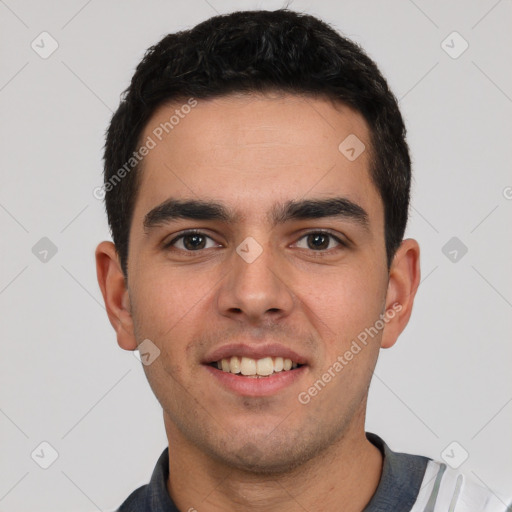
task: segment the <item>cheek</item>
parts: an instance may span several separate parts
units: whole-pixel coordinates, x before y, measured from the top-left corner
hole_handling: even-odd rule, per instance
[[[173,331],[180,331],[181,325],[189,323],[196,313],[200,311],[202,302],[206,299],[212,288],[209,277],[199,273],[195,274],[188,271],[180,272],[174,271],[170,272],[160,266],[154,265],[151,272],[147,272],[139,277],[133,287],[133,294],[137,299],[136,306],[139,324],[143,326],[158,336],[172,335]]]
[[[313,278],[310,274],[302,275],[301,298],[306,306],[305,311],[321,332],[326,334],[326,338],[335,338],[337,345],[344,345],[357,337],[360,332],[374,324],[381,314],[385,299],[385,280],[380,275],[374,274],[366,268],[358,272],[353,268],[347,269],[341,267],[322,276],[317,274]]]
[[[179,382],[183,380],[183,374],[187,356],[186,352],[187,332],[191,322],[195,321],[194,312],[200,299],[196,296],[201,292],[197,288],[166,276],[164,271],[160,268],[159,272],[155,269],[137,277],[137,281],[132,284],[131,288],[134,299],[132,312],[136,336],[139,342],[148,339],[157,346],[160,351],[159,356],[149,365],[144,365],[144,370],[152,388],[157,396],[162,398],[174,396],[173,389],[178,389],[173,385],[174,381]]]
[[[146,374],[155,387],[161,385],[166,386],[169,376],[179,382],[188,381],[187,369],[196,364],[197,352],[190,349],[191,345],[196,346],[196,342],[208,324],[205,319],[212,311],[211,299],[215,284],[219,285],[219,276],[212,272],[191,272],[189,268],[184,267],[180,271],[175,269],[171,272],[165,265],[153,265],[146,266],[148,271],[138,276],[131,288],[136,299],[133,310],[134,321],[136,336],[139,341],[149,338],[160,350],[161,357],[149,366],[145,366]]]

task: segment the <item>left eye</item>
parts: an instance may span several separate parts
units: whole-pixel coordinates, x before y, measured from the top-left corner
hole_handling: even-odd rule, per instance
[[[312,232],[300,238],[296,245],[298,247],[318,251],[322,251],[330,249],[337,246],[344,245],[342,241],[337,237],[329,233],[325,232]],[[301,244],[302,240],[304,243]],[[334,243],[330,242],[334,241]]]

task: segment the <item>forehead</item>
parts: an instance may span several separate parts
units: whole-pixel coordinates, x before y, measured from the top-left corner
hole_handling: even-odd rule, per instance
[[[284,94],[236,94],[213,99],[176,102],[160,107],[146,125],[141,138],[142,143],[151,140],[153,147],[144,158],[140,168],[141,176],[134,218],[170,197],[178,197],[214,199],[228,204],[242,212],[266,213],[275,203],[312,196],[345,196],[356,202],[368,203],[369,198],[380,199],[369,175],[369,162],[370,134],[366,121],[358,112],[347,106],[327,99]]]

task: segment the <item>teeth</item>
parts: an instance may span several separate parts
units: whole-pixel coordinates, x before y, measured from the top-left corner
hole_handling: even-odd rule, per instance
[[[245,376],[268,376],[283,371],[288,371],[297,368],[299,365],[288,358],[276,357],[275,358],[267,357],[257,360],[247,357],[240,357],[234,356],[230,358],[225,358],[215,363],[217,368],[225,372],[236,374],[241,374]]]
[[[256,366],[256,373],[259,375],[266,376],[271,375],[274,371],[274,363],[271,357],[267,357],[257,361]]]
[[[221,367],[222,371],[229,372],[230,372],[230,363],[228,359],[222,359],[221,362]]]
[[[242,357],[240,366],[242,375],[250,376],[251,375],[255,375],[257,372],[257,365],[255,360],[250,358],[244,357]]]
[[[234,356],[229,360],[230,372],[232,373],[237,374],[241,372],[241,370],[240,361],[238,357]],[[228,362],[227,358],[225,361]]]

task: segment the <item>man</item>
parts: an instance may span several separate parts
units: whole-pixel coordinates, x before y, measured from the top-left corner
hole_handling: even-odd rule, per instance
[[[505,511],[499,499],[443,464],[421,456],[393,453],[381,438],[364,430],[368,390],[380,348],[391,348],[408,322],[420,279],[418,243],[404,237],[409,202],[410,162],[403,121],[395,99],[374,63],[355,45],[312,16],[281,10],[242,12],[212,18],[190,30],[169,35],[145,54],[109,127],[105,149],[106,208],[114,242],[101,242],[96,251],[98,280],[119,345],[126,350],[139,349],[147,378],[162,407],[169,445],[159,458],[150,483],[133,492],[119,511],[400,511]]]

